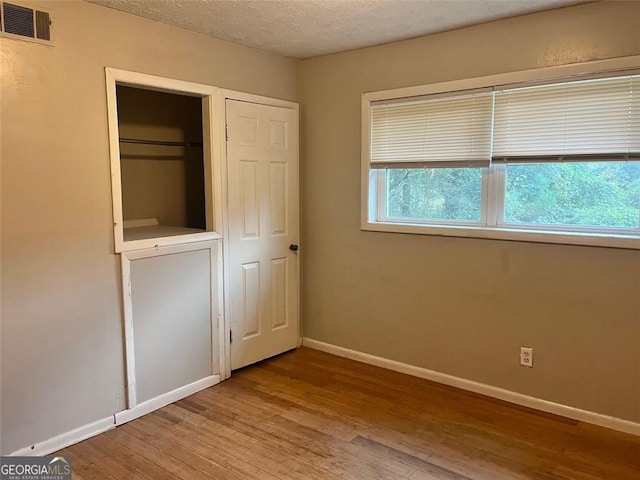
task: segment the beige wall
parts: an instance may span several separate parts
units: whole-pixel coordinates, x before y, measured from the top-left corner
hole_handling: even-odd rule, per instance
[[[459,79],[606,58],[640,54],[640,2],[607,2],[580,6],[491,23],[422,38],[303,61],[301,65],[303,159],[302,164],[303,278],[302,299],[305,336],[326,342],[623,419],[640,422],[640,251],[368,232],[360,231],[360,100],[363,92]],[[534,347],[535,367],[529,370],[518,365],[519,346]]]
[[[108,416],[124,408],[124,373],[119,259],[114,256],[104,66],[109,66],[292,100],[297,100],[297,62],[83,2],[62,1],[39,4],[52,12],[55,47],[1,38],[1,108],[2,208],[1,377],[1,453],[7,453]]]

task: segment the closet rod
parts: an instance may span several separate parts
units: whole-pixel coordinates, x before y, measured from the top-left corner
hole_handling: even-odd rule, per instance
[[[120,143],[140,144],[149,145],[163,146],[178,147],[202,147],[203,143],[201,142],[175,142],[169,141],[149,140],[145,139],[123,138],[118,139]]]

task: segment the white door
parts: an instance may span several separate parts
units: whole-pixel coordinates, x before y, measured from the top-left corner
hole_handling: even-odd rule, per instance
[[[299,344],[299,258],[297,248],[299,240],[298,169],[298,115],[296,110],[238,101],[226,100],[229,218],[229,239],[230,321],[232,334],[231,353],[231,368],[236,369],[294,348]]]

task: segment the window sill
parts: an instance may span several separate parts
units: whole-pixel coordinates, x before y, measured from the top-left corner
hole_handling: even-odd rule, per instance
[[[413,234],[483,239],[572,245],[602,247],[640,250],[640,235],[629,235],[605,233],[600,234],[594,233],[585,233],[545,231],[489,227],[429,225],[401,223],[363,222],[360,230],[367,231]]]

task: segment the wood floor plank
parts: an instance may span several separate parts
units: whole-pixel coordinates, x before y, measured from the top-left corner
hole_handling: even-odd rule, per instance
[[[402,462],[412,465],[426,477],[430,476],[444,480],[469,480],[469,477],[457,473],[438,466],[434,464],[372,440],[358,435],[351,443],[364,446],[379,454],[378,455],[390,458],[395,458]],[[412,478],[415,478],[421,475],[413,475]]]
[[[96,447],[117,457],[120,463],[134,469],[138,472],[151,480],[176,480],[180,478],[154,462],[146,458],[139,455],[128,447],[120,442],[120,438],[124,432],[115,429],[105,433],[100,437],[94,437],[85,442]]]
[[[86,480],[113,480],[118,478],[117,476],[113,476],[105,470],[104,470],[94,463],[93,459],[86,457],[74,446],[55,453],[56,456],[70,456],[72,459],[72,478],[82,478]]]
[[[326,398],[325,393],[319,391],[314,399],[314,406],[322,405],[321,410],[322,415],[317,417],[326,421],[347,423],[351,421],[357,422],[357,428],[371,437],[378,436],[409,445],[419,442],[415,447],[423,452],[441,457],[439,461],[449,461],[450,449],[444,445],[441,437],[444,432],[440,429],[436,432],[422,431],[423,435],[418,437],[413,430],[406,431],[402,428],[398,428],[397,419],[389,415],[385,422],[381,417],[383,410],[372,408],[362,405],[353,408],[348,399]],[[287,381],[270,378],[268,391],[272,394],[290,400],[297,406],[302,408],[309,407],[313,413],[313,408],[308,400],[314,392],[310,390],[299,392],[295,385],[290,385],[287,391]],[[483,470],[482,461],[476,460],[474,466],[477,477],[482,479],[486,478],[493,479],[494,468],[489,468],[486,476],[480,476]],[[330,411],[333,406],[340,412],[339,416]],[[394,422],[395,430],[388,428],[390,420]],[[280,384],[277,389],[273,387],[276,383]],[[460,457],[452,462],[459,463]],[[262,385],[258,387],[259,391],[263,389]],[[406,423],[402,427],[410,426]],[[513,475],[509,478],[517,478]]]
[[[188,447],[175,441],[175,437],[170,439],[166,438],[162,435],[156,435],[150,438],[145,433],[144,437],[147,438],[148,443],[166,454],[168,459],[174,458],[183,462],[204,473],[199,478],[205,478],[212,477],[221,480],[242,480],[253,477],[247,477],[235,471],[226,468],[212,461],[201,455],[187,442]],[[143,428],[139,430],[132,430],[132,436],[146,429]]]
[[[272,415],[270,419],[260,422],[244,422],[244,415],[234,413],[240,411],[249,412],[253,409],[258,409],[258,403],[251,398],[240,397],[242,408],[235,407],[229,403],[231,399],[217,397],[217,401],[209,401],[201,397],[199,401],[208,405],[207,417],[212,421],[240,431],[249,436],[262,442],[274,444],[281,451],[293,456],[297,456],[321,468],[327,468],[334,472],[340,471],[343,476],[348,475],[349,471],[340,467],[347,461],[351,468],[357,470],[363,475],[373,465],[406,478],[410,476],[414,470],[390,459],[369,455],[367,451],[356,446],[329,436],[319,439],[315,439],[301,434],[302,426],[291,421],[287,427],[278,429],[273,420],[276,415]],[[282,405],[276,405],[272,403],[270,408],[274,412],[284,413]],[[285,421],[283,417],[278,417],[278,421]],[[325,435],[320,432],[314,432],[318,435]],[[232,412],[232,418],[227,415]],[[380,473],[373,478],[379,478]]]
[[[164,436],[153,440],[152,444],[157,447],[172,451],[175,445],[187,450],[191,451],[210,461],[214,465],[216,465],[250,479],[263,480],[278,480],[278,478],[265,470],[248,462],[239,456],[231,455],[225,451],[217,449],[215,445],[212,445],[206,435],[194,435],[191,431],[183,429],[173,429]]]
[[[212,480],[578,480],[640,480],[640,438],[572,420],[309,349],[302,348],[235,372],[231,379],[108,432],[63,450],[60,454],[71,455],[74,477],[80,480]]]
[[[121,461],[108,450],[104,450],[96,446],[90,442],[82,442],[74,447],[74,450],[85,458],[89,459],[99,468],[103,471],[109,472],[109,474],[121,480],[149,480],[149,477],[139,472],[133,467],[127,463]]]

